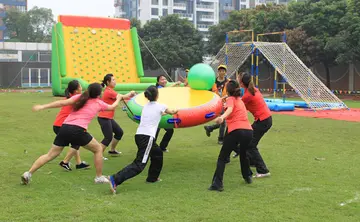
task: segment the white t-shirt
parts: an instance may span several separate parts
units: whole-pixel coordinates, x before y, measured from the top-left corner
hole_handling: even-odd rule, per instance
[[[157,129],[163,113],[167,108],[165,105],[157,103],[158,102],[148,102],[143,108],[140,120],[140,123],[136,133],[138,135],[147,135],[152,137],[155,138]]]

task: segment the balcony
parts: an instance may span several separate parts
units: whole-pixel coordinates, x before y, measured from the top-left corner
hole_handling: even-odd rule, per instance
[[[214,20],[214,16],[210,15],[202,15],[198,18],[200,18],[200,21],[207,22],[213,22]]]
[[[214,5],[213,5],[197,4],[196,7],[197,10],[200,11],[204,11],[213,12],[215,8],[214,9]]]
[[[180,18],[184,19],[188,19],[189,21],[193,21],[193,14],[179,13],[173,13],[180,16]]]
[[[202,32],[208,32],[209,30],[210,25],[208,25],[198,24],[197,27],[198,30]]]
[[[234,10],[236,9],[232,6],[223,6],[223,10],[226,12],[229,12]]]
[[[173,5],[173,9],[182,10],[186,10],[186,3],[174,3]]]

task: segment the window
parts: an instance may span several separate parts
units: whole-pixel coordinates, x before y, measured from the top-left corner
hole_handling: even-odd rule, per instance
[[[159,15],[159,11],[158,8],[151,8],[151,15]]]
[[[0,31],[0,41],[3,40],[3,31]]]
[[[24,6],[16,6],[16,9],[21,12],[26,12],[26,7]]]
[[[168,14],[168,10],[167,9],[163,9],[162,11],[162,15],[165,16],[169,15]]]
[[[241,2],[247,2],[247,0],[241,0]]]
[[[168,0],[161,0],[163,1],[163,5],[166,6],[168,5]]]
[[[246,5],[241,4],[241,9],[246,9],[247,8]]]
[[[159,0],[152,0],[151,3],[153,5],[159,5]]]

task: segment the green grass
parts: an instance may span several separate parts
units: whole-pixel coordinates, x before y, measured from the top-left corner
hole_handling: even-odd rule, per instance
[[[95,174],[94,170],[65,172],[57,165],[64,156],[65,152],[55,160],[46,165],[33,175],[32,182],[27,186],[20,185],[20,175],[27,170],[38,156],[47,152],[54,138],[51,127],[58,109],[44,111],[37,113],[30,112],[34,103],[46,103],[55,99],[48,93],[0,93],[0,146],[1,206],[0,221],[359,221],[360,199],[341,207],[340,203],[353,199],[360,194],[359,180],[360,176],[359,162],[358,158],[360,123],[279,115],[274,115],[274,125],[270,132],[264,137],[259,146],[261,152],[272,174],[271,178],[255,179],[252,185],[245,184],[241,177],[238,160],[233,159],[226,169],[224,184],[225,191],[221,193],[208,191],[216,164],[217,156],[220,148],[216,143],[217,132],[209,138],[205,136],[202,126],[185,129],[177,129],[169,147],[170,152],[164,154],[164,166],[161,176],[162,182],[155,184],[145,184],[147,167],[143,173],[119,186],[117,195],[109,195],[108,185],[94,185],[93,180]],[[115,118],[125,131],[123,140],[118,147],[124,154],[120,157],[109,158],[104,164],[104,174],[108,175],[121,169],[132,161],[136,153],[134,137],[137,125],[127,118],[119,108]],[[95,119],[89,127],[90,132],[98,141],[102,139],[101,131]],[[91,153],[82,149],[82,159],[93,165]],[[359,107],[359,103],[352,102],[348,105]],[[315,160],[317,157],[326,159],[322,161]]]

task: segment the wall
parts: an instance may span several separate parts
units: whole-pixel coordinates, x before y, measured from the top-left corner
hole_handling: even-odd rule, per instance
[[[8,88],[12,81],[14,81],[11,87],[12,88],[17,87],[21,87],[21,72],[22,68],[51,68],[51,63],[49,62],[34,63],[30,63],[26,64],[25,62],[0,62],[0,88]]]

